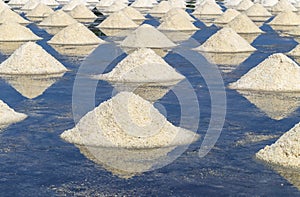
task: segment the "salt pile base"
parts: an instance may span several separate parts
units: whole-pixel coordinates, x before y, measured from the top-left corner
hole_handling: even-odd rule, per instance
[[[0,26],[0,42],[14,42],[29,41],[33,41],[39,40],[43,39],[37,36],[29,29],[17,23],[5,23],[1,25]]]
[[[102,29],[103,28],[116,29],[128,29],[137,28],[138,26],[137,24],[126,15],[122,12],[124,11],[120,11],[113,14],[108,17],[96,27]]]
[[[169,122],[166,119],[151,103],[132,93],[123,92],[118,94],[111,99],[101,104],[83,117],[73,129],[65,131],[61,134],[61,137],[68,142],[81,145],[101,147],[115,147],[133,149],[145,149],[152,148],[169,147],[189,144],[196,140],[198,136],[196,133],[174,126]]]
[[[291,92],[296,92],[300,91],[300,67],[292,60],[283,54],[279,53],[278,54],[274,54],[270,56],[262,62],[257,66],[253,68],[236,82],[230,84],[229,87],[233,89],[241,89],[263,91],[268,91]]]
[[[63,73],[67,71],[67,70],[62,64],[49,54],[40,46],[32,42],[28,42],[15,51],[8,59],[1,63],[0,68],[0,74],[17,75],[26,75],[30,74],[35,75],[50,74]]]
[[[200,46],[194,50],[207,52],[220,53],[233,53],[248,52],[252,52],[256,50],[255,48],[250,45],[247,41],[236,33],[233,29],[226,27],[224,27],[209,38]]]
[[[180,81],[186,77],[176,72],[174,68],[173,68],[167,63],[151,49],[142,48],[137,50],[129,55],[124,59],[110,72],[106,74],[100,75],[99,78],[111,81],[124,82],[157,82]]]
[[[13,123],[19,122],[27,118],[27,114],[26,116],[25,114],[16,112],[5,103],[1,100],[0,101],[0,128],[2,128],[7,126]]]
[[[79,21],[80,22],[93,22],[97,17],[96,15],[83,4],[80,4],[75,7],[75,8],[71,10],[69,14],[75,19]]]
[[[260,150],[256,155],[258,159],[273,165],[281,166],[291,168],[295,168],[299,169],[300,167],[300,161],[299,157],[300,153],[299,141],[300,137],[300,124],[298,123],[291,129],[280,137],[275,143]]]
[[[14,22],[14,23],[18,23],[24,25],[30,24],[31,22],[26,20],[19,15],[13,11],[7,8],[3,10],[0,13],[0,24]]]
[[[286,11],[279,13],[270,23],[269,21],[269,25],[273,26],[274,25],[289,26],[296,25],[294,26],[300,25],[300,16],[295,13],[291,11]]]
[[[53,36],[52,39],[47,42],[47,43],[51,44],[60,45],[93,45],[103,43],[105,42],[98,37],[86,27],[82,24],[77,22],[73,24],[66,27]]]
[[[43,26],[50,27],[52,26],[57,27],[65,27],[71,24],[77,23],[77,21],[63,11],[61,10],[57,10],[59,11],[56,11],[43,20],[40,24],[39,22],[39,26]]]

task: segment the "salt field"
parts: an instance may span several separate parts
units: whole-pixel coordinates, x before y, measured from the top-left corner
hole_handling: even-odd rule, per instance
[[[195,196],[300,196],[300,146],[299,142],[300,102],[299,79],[300,69],[299,36],[300,12],[298,0],[270,0],[266,1],[236,0],[217,1],[211,0],[99,0],[29,0],[11,0],[0,3],[0,196]]]

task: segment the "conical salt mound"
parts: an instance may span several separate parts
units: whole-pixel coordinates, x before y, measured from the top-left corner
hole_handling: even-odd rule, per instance
[[[122,12],[124,11],[120,11],[113,14],[108,17],[96,27],[98,28],[102,28],[119,29],[126,29],[137,28],[138,26],[137,24],[126,15]]]
[[[68,26],[63,29],[53,36],[52,39],[47,42],[50,44],[69,45],[94,45],[102,43],[104,43],[105,42],[98,37],[86,27],[83,24],[79,23],[75,23],[73,24]]]
[[[175,15],[179,15],[186,18],[187,19],[192,22],[193,22],[197,21],[186,12],[182,9],[178,8],[173,8],[167,12],[161,19],[161,21],[165,21],[168,20],[166,19]]]
[[[252,69],[238,80],[237,82],[231,83],[229,87],[233,89],[242,89],[264,91],[270,91],[291,92],[295,92],[300,91],[300,67],[292,60],[283,54],[279,53],[278,54],[274,54],[270,56],[262,62],[259,65]]]
[[[185,0],[169,0],[170,3],[173,8],[178,8],[185,9],[186,8],[186,4]]]
[[[185,17],[181,15],[175,15],[165,18],[164,22],[163,22],[159,25],[157,29],[161,30],[184,31],[194,31],[198,30],[198,28],[194,26],[192,22],[191,22]]]
[[[299,141],[300,137],[300,124],[298,123],[292,128],[287,132],[282,135],[275,143],[262,149],[257,153],[256,152],[256,157],[261,160],[270,164],[291,168],[295,168],[299,169],[300,167],[300,145]]]
[[[125,39],[121,44],[122,47],[136,48],[140,48],[144,47],[149,48],[171,48],[176,46],[176,44],[175,44],[170,40],[162,33],[154,27],[150,25],[146,24],[143,24],[134,31],[128,36]]]
[[[226,6],[229,7],[233,7],[238,5],[242,0],[227,0],[225,3]]]
[[[265,7],[271,7],[277,4],[278,2],[278,0],[262,0],[261,4]]]
[[[5,23],[1,25],[0,26],[0,41],[2,42],[11,41],[9,42],[21,41],[19,42],[26,41],[34,41],[43,39],[41,38],[36,35],[29,29],[17,23]]]
[[[48,6],[42,3],[39,3],[33,10],[29,11],[26,15],[28,17],[47,17],[51,14],[55,12]]]
[[[40,23],[39,22],[39,26],[45,26],[49,27],[53,26],[58,27],[62,27],[67,26],[71,24],[77,23],[77,21],[63,11],[61,10],[57,10],[59,11],[56,11],[52,14],[50,15],[46,18]]]
[[[256,16],[271,17],[272,15],[267,9],[260,4],[257,3],[255,4],[245,11],[245,14],[250,17],[252,16]]]
[[[54,0],[30,0],[20,9],[24,11],[29,11],[34,9],[39,3],[43,3],[48,6],[51,7],[56,7],[60,5]]]
[[[26,20],[19,15],[15,12],[10,9],[3,9],[0,13],[0,24],[6,23],[13,22],[21,24],[29,24],[30,22]]]
[[[96,7],[99,8],[103,8],[111,6],[114,2],[116,0],[101,0],[100,2],[96,4]]]
[[[195,50],[207,52],[218,53],[232,53],[247,52],[251,52],[256,50],[255,48],[250,45],[247,41],[236,33],[233,29],[226,27],[225,27],[220,30],[207,39],[207,41],[197,48]]]
[[[64,6],[63,6],[62,10],[65,11],[70,11],[74,9],[77,5],[82,5],[80,4],[86,5],[87,5],[87,4],[85,0],[70,0],[72,1],[68,1],[70,2]]]
[[[152,8],[149,12],[151,14],[163,14],[167,13],[171,8],[172,10],[172,8],[171,4],[167,1],[161,1],[159,4]]]
[[[105,12],[110,13],[114,13],[119,11],[127,7],[128,6],[124,3],[119,1],[115,1],[114,3],[107,8],[106,7]]]
[[[135,20],[139,21],[147,19],[141,14],[141,13],[134,8],[130,6],[127,6],[127,7],[121,10],[124,14],[128,16],[131,20],[135,21]]]
[[[291,11],[285,11],[280,13],[270,22],[268,23],[271,25],[300,25],[300,16],[295,13]]]
[[[244,11],[251,7],[252,5],[253,7],[253,2],[250,0],[243,0],[237,5],[236,9],[240,11]]]
[[[196,133],[174,126],[161,114],[159,112],[151,103],[132,93],[126,92],[121,92],[111,99],[101,104],[83,117],[73,129],[67,130],[62,133],[61,137],[68,142],[80,145],[102,147],[113,147],[133,149],[145,149],[152,148],[169,147],[189,144],[196,140],[198,136]]]
[[[239,12],[234,9],[227,9],[223,14],[216,19],[215,18],[214,23],[219,24],[226,24],[230,22],[232,20],[241,13]]]
[[[71,10],[69,14],[75,19],[96,19],[97,17],[96,15],[83,4],[80,4],[75,7],[75,8]]]
[[[0,74],[17,75],[34,75],[65,73],[67,70],[62,64],[49,54],[40,46],[33,42],[27,42],[19,48],[7,59],[1,63],[0,68]]]
[[[109,81],[124,82],[160,82],[177,81],[181,81],[185,77],[178,73],[174,69],[152,50],[144,48],[140,48],[130,54],[124,59],[110,72],[106,74],[100,75],[99,78],[104,79]]]
[[[1,128],[13,123],[19,122],[27,118],[27,114],[26,116],[25,114],[16,112],[5,103],[1,100],[0,101],[0,128]]]
[[[296,57],[300,56],[300,45],[299,43],[296,47],[289,52],[288,51],[288,55],[290,55]]]
[[[137,8],[153,8],[155,3],[156,5],[157,3],[157,1],[153,0],[138,0],[134,1],[131,5],[132,7]]]
[[[297,9],[287,0],[281,0],[279,1],[278,2],[278,3],[274,5],[271,9],[272,12],[276,12],[289,11],[297,11]]]
[[[203,4],[198,7],[192,14],[195,15],[221,15],[223,13],[220,6],[214,3],[208,2],[207,2]]]
[[[233,20],[228,23],[227,26],[228,27],[232,28],[235,32],[240,33],[262,33],[263,31],[255,25],[255,23],[249,18],[244,14],[239,14],[241,15],[236,16]]]

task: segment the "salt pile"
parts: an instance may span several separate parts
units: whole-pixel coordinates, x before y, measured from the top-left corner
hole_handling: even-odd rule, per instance
[[[150,25],[146,24],[143,24],[134,31],[127,37],[125,39],[121,44],[122,47],[135,48],[147,47],[148,48],[171,48],[176,46],[173,42],[169,40],[166,36],[154,27]]]
[[[255,25],[255,23],[244,14],[239,14],[241,15],[236,16],[233,20],[229,22],[226,26],[232,28],[235,32],[240,33],[262,33],[263,31]]]
[[[258,65],[243,76],[236,82],[230,84],[229,87],[233,89],[245,89],[249,90],[270,91],[293,92],[300,90],[300,67],[292,60],[283,54],[278,53],[270,56]]]
[[[120,11],[113,14],[108,17],[96,27],[98,28],[102,28],[119,29],[126,29],[137,28],[138,26],[137,24],[126,15],[122,12],[124,11]]]
[[[253,2],[250,0],[243,0],[237,5],[236,9],[240,11],[244,11],[251,7],[252,5],[253,7]]]
[[[101,8],[99,9],[104,8],[105,8],[110,6],[116,1],[114,0],[101,0],[100,2],[96,4],[96,8]]]
[[[83,117],[73,129],[64,131],[61,135],[62,138],[68,142],[80,145],[100,147],[113,147],[133,149],[142,149],[177,146],[190,144],[199,137],[196,133],[175,126],[166,120],[166,119],[151,103],[132,93],[126,92],[121,92],[111,99],[101,104]]]
[[[180,31],[194,31],[198,30],[198,28],[194,26],[195,25],[186,18],[186,17],[179,15],[175,15],[168,17],[159,25],[157,29],[162,30]]]
[[[167,0],[170,2],[171,6],[171,7],[175,8],[179,8],[184,9],[186,8],[186,4],[185,0]]]
[[[155,82],[180,81],[184,79],[185,77],[178,73],[174,69],[152,50],[144,48],[140,48],[130,54],[124,59],[110,72],[106,74],[100,75],[99,78],[110,81],[123,82]]]
[[[297,9],[287,0],[279,0],[277,4],[274,5],[271,9],[272,12],[276,12],[291,11],[297,11]]]
[[[172,7],[170,3],[171,2],[165,1],[161,1],[159,4],[152,8],[149,12],[151,14],[163,14],[167,13],[171,8],[172,10]]]
[[[155,0],[138,0],[134,1],[131,5],[132,7],[137,8],[153,8],[154,4],[157,4],[157,1]]]
[[[82,5],[80,4],[87,5],[86,1],[84,0],[70,0],[72,1],[68,1],[70,2],[64,6],[63,6],[62,10],[68,12],[74,9],[77,5]]]
[[[166,19],[175,15],[179,15],[186,18],[187,19],[192,22],[193,22],[197,21],[186,12],[183,10],[179,8],[173,8],[167,12],[161,19],[161,21],[165,21],[168,20]]]
[[[11,22],[13,22],[26,25],[30,23],[30,22],[26,20],[16,13],[10,9],[3,9],[0,13],[0,24]]]
[[[28,1],[29,0],[10,0],[8,3],[9,6],[13,8],[18,8],[19,6],[19,8],[25,5]]]
[[[66,27],[53,36],[52,39],[47,42],[47,43],[51,44],[62,45],[94,45],[102,43],[104,43],[105,42],[98,37],[86,27],[82,24],[77,22]]]
[[[209,38],[200,46],[194,50],[207,52],[218,53],[231,53],[248,52],[252,52],[256,50],[255,48],[250,45],[247,41],[236,33],[233,29],[226,27],[224,27]]]
[[[26,116],[25,114],[16,112],[5,103],[1,100],[0,101],[0,128],[1,128],[13,123],[19,122],[27,118],[27,114]]]
[[[278,2],[278,0],[261,0],[261,4],[265,7],[269,7],[268,8],[273,6],[277,4]]]
[[[203,4],[198,7],[192,14],[195,15],[219,15],[223,14],[223,13],[220,6],[214,3],[208,2],[207,2]]]
[[[7,9],[11,8],[9,7],[11,6],[9,6],[5,3],[3,2],[5,1],[1,1],[0,4],[0,10]]]
[[[39,26],[44,26],[49,27],[53,26],[54,27],[63,27],[67,26],[71,24],[77,23],[77,21],[63,11],[61,10],[57,10],[59,11],[56,11],[52,14],[50,15],[46,18],[40,23],[39,22]]]
[[[54,8],[60,5],[54,0],[29,0],[21,9],[21,10],[27,12],[25,11],[29,11],[35,8],[39,3],[43,3],[48,6],[52,8]]]
[[[114,3],[107,8],[105,9],[105,13],[114,13],[119,11],[127,7],[127,6],[128,5],[123,2],[119,1],[115,1]]]
[[[3,42],[13,42],[20,41],[18,42],[27,41],[34,41],[43,39],[37,36],[29,29],[17,23],[13,23],[11,22],[9,23],[5,23],[1,25],[0,26],[0,41]]]
[[[300,124],[298,123],[291,129],[287,132],[282,135],[275,143],[260,150],[256,155],[257,158],[265,162],[275,165],[286,167],[295,168],[299,168],[300,166],[300,157],[299,159],[300,151],[299,143],[300,137]]]
[[[271,17],[272,15],[267,9],[260,4],[257,3],[255,4],[245,11],[245,14],[250,17],[260,16],[265,17]]]
[[[43,18],[47,17],[51,14],[55,12],[48,6],[42,3],[39,3],[33,10],[29,11],[26,15],[28,17],[39,17]]]
[[[128,6],[120,11],[122,11],[122,12],[132,20],[135,21],[144,21],[146,18],[138,11],[134,8],[130,6]]]
[[[75,8],[71,10],[69,14],[75,19],[96,19],[97,17],[96,15],[83,4],[80,4],[75,7]]]
[[[268,23],[271,25],[276,25],[287,26],[296,25],[300,25],[300,16],[295,13],[291,11],[280,12],[271,22]]]
[[[226,24],[230,22],[230,21],[240,14],[240,12],[239,12],[234,9],[227,9],[223,14],[216,19],[214,21],[215,24]]]
[[[227,0],[225,3],[226,6],[229,7],[235,7],[243,0]]]

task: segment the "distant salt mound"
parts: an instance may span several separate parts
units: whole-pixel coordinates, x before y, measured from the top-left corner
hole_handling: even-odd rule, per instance
[[[27,115],[23,114],[24,113],[19,113],[14,110],[11,108],[5,103],[1,100],[0,101],[0,128],[7,126],[13,123],[19,122],[27,118]]]
[[[291,11],[297,11],[297,9],[287,0],[279,0],[277,4],[274,5],[271,9],[271,11],[277,13],[275,12]]]
[[[229,7],[235,7],[243,0],[227,0],[225,3],[226,6]]]
[[[6,4],[13,8],[17,7],[20,8],[25,5],[28,1],[29,0],[11,0]]]
[[[139,11],[132,7],[131,6],[127,6],[127,7],[121,10],[122,12],[132,20],[135,21],[144,21],[146,19]]]
[[[232,20],[241,13],[239,12],[234,9],[227,9],[223,14],[216,19],[214,21],[215,24],[226,24],[230,22]]]
[[[271,25],[279,25],[283,26],[296,25],[300,25],[300,16],[295,13],[291,11],[285,11],[280,13],[270,22],[268,23]]]
[[[255,23],[249,18],[244,14],[241,14],[237,16],[226,25],[228,27],[232,28],[235,32],[240,33],[246,33],[250,34],[255,33],[262,33],[263,31],[255,25]]]
[[[49,54],[40,46],[33,42],[28,42],[23,45],[14,52],[8,59],[1,63],[0,68],[0,73],[10,75],[35,75],[52,74],[63,73],[67,71],[67,70],[62,64]]]
[[[252,52],[256,50],[256,49],[249,44],[246,40],[236,33],[233,29],[226,27],[225,27],[220,30],[207,39],[207,41],[197,48],[195,50],[214,53],[233,53],[248,52]]]
[[[115,1],[114,3],[107,8],[105,9],[105,13],[110,13],[108,14],[113,13],[114,13],[119,11],[127,7],[128,5],[123,2],[119,1]]]
[[[214,3],[208,2],[205,3],[201,5],[197,8],[196,9],[192,14],[195,15],[219,15],[223,14],[223,13],[220,6]]]
[[[164,21],[159,25],[157,29],[161,30],[182,31],[195,31],[199,29],[191,22],[185,17],[181,15],[173,15],[164,19]]]
[[[39,3],[43,3],[48,6],[52,8],[54,8],[58,6],[59,6],[59,2],[58,4],[55,0],[30,0],[20,9],[23,11],[27,12],[33,10]]]
[[[68,12],[72,10],[77,6],[82,4],[86,6],[88,5],[85,0],[73,0],[69,1],[69,3],[62,7],[62,10]]]
[[[176,46],[176,44],[175,44],[170,40],[162,33],[154,27],[150,25],[146,24],[143,24],[134,31],[128,36],[125,39],[121,44],[122,47],[135,48],[144,48],[142,47],[149,48],[157,48],[155,49],[164,48],[171,48]]]
[[[29,11],[26,15],[28,17],[43,17],[43,18],[47,17],[51,14],[55,12],[48,6],[43,3],[39,3],[33,10]]]
[[[3,9],[0,13],[0,24],[13,22],[21,24],[26,25],[32,22],[29,22],[31,21],[26,20],[19,15],[15,12],[10,9]]]
[[[1,25],[0,26],[0,41],[3,42],[13,42],[32,41],[40,40],[43,38],[41,38],[36,35],[29,29],[17,23],[10,22],[12,23],[5,23]]]
[[[169,0],[170,3],[172,8],[179,8],[183,9],[186,8],[186,4],[185,0]]]
[[[172,7],[170,3],[171,2],[165,1],[161,1],[159,4],[152,8],[149,12],[151,14],[164,14],[168,12],[168,11],[172,9]]]
[[[86,27],[82,24],[77,22],[77,23],[72,24],[64,28],[52,37],[52,39],[48,41],[49,44],[64,45],[94,45],[102,43],[104,43],[105,42],[98,37]]]
[[[253,2],[250,0],[243,0],[237,5],[236,9],[240,11],[244,11],[251,7],[252,5],[253,7]]]
[[[271,7],[277,4],[278,2],[278,0],[261,0],[261,4],[265,7]]]
[[[300,157],[299,159],[300,151],[299,143],[300,135],[300,124],[298,123],[292,128],[287,132],[282,135],[275,143],[260,150],[256,155],[258,159],[273,165],[281,166],[291,168],[295,168],[299,169],[300,167]]]
[[[231,83],[229,87],[233,89],[244,89],[248,90],[269,91],[292,92],[300,91],[300,67],[292,60],[283,54],[279,53],[278,54],[274,54],[270,56],[262,62],[259,65],[252,69],[238,80],[237,82]]]
[[[132,7],[137,8],[153,8],[156,3],[157,5],[157,1],[155,0],[138,0],[134,1],[131,5]]]
[[[97,17],[96,15],[83,4],[80,4],[75,7],[75,8],[71,10],[69,14],[75,19],[96,19]]]
[[[176,127],[169,122],[167,120],[151,103],[132,93],[126,92],[121,92],[111,99],[102,103],[92,111],[87,113],[78,123],[73,129],[67,130],[61,134],[61,138],[71,143],[88,146],[103,147],[113,147],[133,149],[145,149],[152,148],[169,147],[189,144],[196,140],[199,136],[195,133],[178,127]]]
[[[99,78],[110,81],[123,82],[143,82],[141,83],[150,82],[159,82],[178,81],[182,81],[185,77],[180,74],[152,50],[144,48],[140,48],[130,54],[124,59],[110,72],[106,74],[100,75]]]
[[[272,15],[267,9],[260,4],[258,3],[256,3],[245,11],[245,14],[250,17],[260,16],[265,17],[271,17]]]
[[[126,15],[122,12],[124,11],[120,11],[113,14],[112,14],[108,17],[96,27],[98,28],[102,28],[117,29],[128,29],[137,28],[138,26],[137,24]]]
[[[161,21],[165,21],[168,20],[166,19],[175,15],[179,15],[186,18],[187,19],[192,22],[197,21],[186,12],[182,9],[178,8],[172,8],[172,9],[168,11],[165,15],[161,17]]]
[[[67,14],[62,10],[57,10],[59,11],[56,11],[43,20],[40,24],[39,22],[39,26],[44,26],[49,27],[53,26],[54,27],[63,27],[67,26],[71,24],[77,23],[77,21],[71,17],[71,16]]]
[[[102,1],[98,1],[100,2],[96,4],[96,7],[101,9],[111,6],[114,2],[116,0],[100,0]]]

